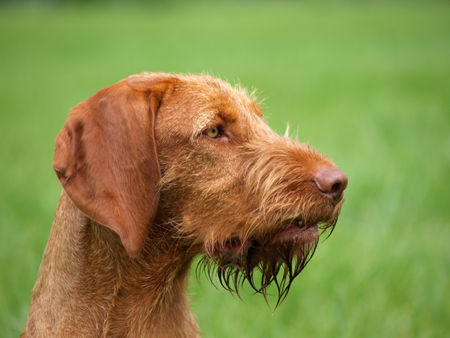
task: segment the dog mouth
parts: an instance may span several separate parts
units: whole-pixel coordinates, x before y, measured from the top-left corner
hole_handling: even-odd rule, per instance
[[[310,225],[304,225],[302,220],[295,220],[290,222],[279,232],[274,236],[270,243],[272,245],[282,244],[291,241],[304,244],[311,243],[315,243],[318,239],[319,235],[317,223]]]
[[[286,222],[285,226],[279,231],[266,243],[261,243],[254,238],[243,241],[239,238],[235,237],[225,242],[221,250],[222,254],[234,257],[248,250],[252,247],[260,247],[275,248],[281,245],[305,245],[317,243],[319,236],[319,230],[318,223],[314,223],[306,226],[301,219],[295,219],[290,221]]]

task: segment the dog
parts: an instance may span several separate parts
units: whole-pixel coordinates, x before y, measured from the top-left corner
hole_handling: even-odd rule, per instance
[[[245,90],[206,75],[186,75],[159,73],[144,73],[131,76],[102,90],[73,108],[56,140],[53,168],[63,188],[49,239],[34,289],[29,313],[23,337],[105,336],[124,337],[198,337],[199,329],[191,312],[187,295],[187,278],[194,256],[203,255],[199,266],[228,290],[236,293],[245,281],[258,293],[266,297],[268,285],[275,285],[279,303],[286,297],[292,282],[311,258],[323,229],[334,229],[344,199],[343,194],[349,180],[331,160],[308,146],[276,134],[265,122],[260,108]]]

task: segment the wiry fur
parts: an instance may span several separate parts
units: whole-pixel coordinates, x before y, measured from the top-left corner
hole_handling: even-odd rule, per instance
[[[228,290],[237,292],[245,281],[266,298],[268,285],[276,285],[279,304],[286,296],[294,279],[311,259],[318,242],[317,224],[324,229],[335,226],[342,202],[332,203],[314,184],[315,171],[321,166],[335,167],[332,162],[311,148],[274,133],[263,120],[260,108],[247,95],[245,90],[233,88],[225,82],[206,76],[145,73],[131,77],[101,91],[74,109],[57,143],[54,166],[64,188],[34,291],[24,336],[70,336],[189,337],[198,336],[198,329],[191,312],[186,294],[188,270],[195,255],[204,255],[197,269],[218,275],[219,283]],[[219,139],[208,138],[206,131],[219,125],[223,133]],[[299,225],[292,234],[288,231],[294,223]],[[99,150],[94,151],[99,144],[105,145]]]

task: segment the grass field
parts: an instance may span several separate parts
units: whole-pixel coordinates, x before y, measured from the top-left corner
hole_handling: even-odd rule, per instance
[[[207,72],[258,90],[259,96],[265,98],[264,109],[270,126],[283,133],[287,121],[300,138],[334,159],[350,178],[346,199],[338,226],[330,239],[321,242],[314,258],[296,282],[290,294],[278,310],[272,313],[261,297],[244,291],[243,302],[212,285],[203,277],[198,281],[192,276],[190,287],[193,310],[205,337],[448,337],[450,329],[450,5],[444,2],[400,3],[368,2],[292,3],[253,2],[212,5],[173,2],[166,6],[124,8],[113,6],[0,8],[0,337],[17,337],[25,323],[31,294],[61,188],[51,168],[54,140],[71,107],[90,96],[97,90],[130,74],[144,71]]]

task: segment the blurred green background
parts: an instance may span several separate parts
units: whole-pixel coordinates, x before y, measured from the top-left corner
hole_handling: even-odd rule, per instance
[[[267,307],[262,297],[245,290],[242,301],[213,286],[203,276],[198,281],[193,274],[190,286],[193,310],[205,337],[448,337],[450,330],[450,9],[449,2],[373,2],[369,1],[289,2],[216,2],[112,3],[106,2],[67,4],[61,1],[20,3],[6,2],[0,8],[0,337],[17,337],[25,323],[32,289],[50,229],[61,188],[51,168],[54,140],[71,108],[100,89],[130,74],[146,71],[209,73],[258,90],[269,124],[281,134],[288,122],[301,141],[307,142],[333,159],[349,175],[349,186],[340,220],[332,237],[321,242],[314,258],[297,280],[285,302],[274,313]]]

